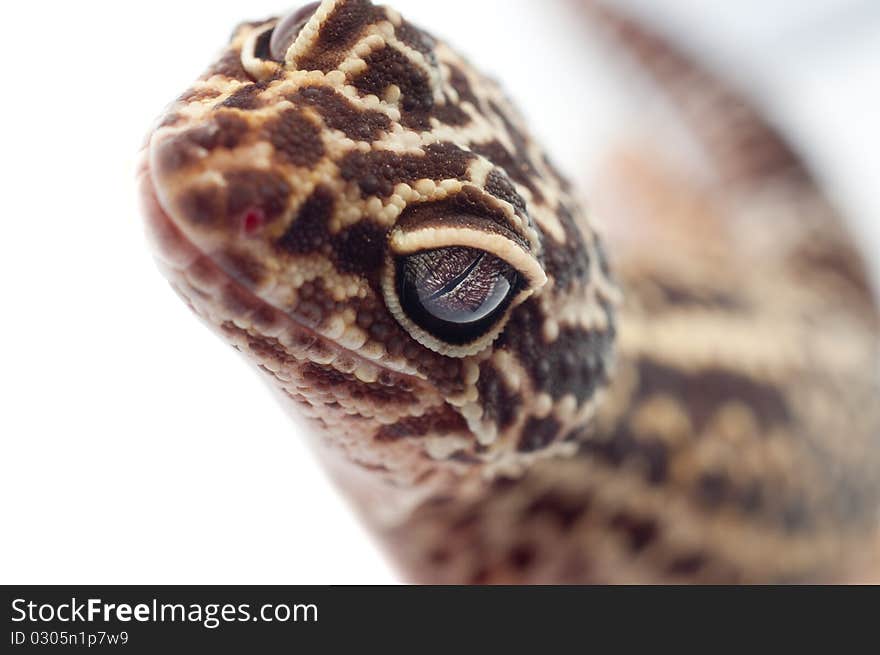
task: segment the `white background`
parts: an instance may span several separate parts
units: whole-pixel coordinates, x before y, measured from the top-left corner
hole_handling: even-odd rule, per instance
[[[6,2],[0,12],[3,81],[0,102],[2,206],[0,409],[0,583],[382,583],[396,580],[391,569],[324,478],[301,439],[250,368],[193,318],[155,271],[143,241],[132,179],[136,152],[152,119],[203,70],[238,21],[284,11],[278,1],[154,0],[147,2]],[[807,149],[842,205],[859,221],[868,250],[880,252],[878,173],[880,169],[880,5],[869,0],[745,0],[735,3],[661,2],[632,2],[746,81]],[[570,171],[577,170],[582,151],[565,136],[590,92],[576,84],[581,33],[564,6],[568,0],[399,0],[395,6],[416,22],[449,39],[504,82],[556,159]],[[549,71],[570,82],[533,92],[534,80]]]

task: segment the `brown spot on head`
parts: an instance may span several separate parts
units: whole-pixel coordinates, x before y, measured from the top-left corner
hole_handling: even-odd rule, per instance
[[[198,187],[187,190],[182,195],[179,202],[182,215],[184,219],[196,225],[205,226],[217,225],[222,219],[225,209],[225,201],[223,189],[215,186]]]
[[[449,77],[448,82],[452,88],[456,91],[459,97],[459,102],[466,102],[470,103],[477,109],[481,109],[481,105],[480,101],[474,92],[466,75],[457,66],[449,65]]]
[[[433,37],[424,31],[405,20],[403,20],[400,25],[396,28],[395,33],[398,39],[408,46],[429,57],[433,58],[436,42]]]
[[[220,103],[220,107],[243,110],[251,110],[262,106],[263,102],[260,97],[261,92],[268,86],[268,81],[242,85]]]
[[[217,227],[224,226],[233,234],[238,235],[241,227],[241,221],[248,211],[258,208],[266,221],[276,220],[285,211],[290,193],[290,187],[285,177],[273,172],[257,170],[228,171],[225,175],[226,187],[213,186],[195,187],[184,192],[180,199],[180,207],[184,219],[198,225]]]
[[[383,133],[391,127],[391,120],[381,112],[357,108],[346,98],[330,88],[319,86],[305,86],[287,98],[296,105],[305,105],[315,109],[329,128],[342,131],[346,136],[354,140],[372,142],[380,138]]]
[[[290,186],[285,176],[275,172],[258,170],[243,170],[226,173],[227,189],[227,204],[226,211],[227,217],[235,219],[252,207],[260,207],[268,220],[276,219],[285,211],[290,193]]]
[[[450,102],[446,102],[441,104],[435,105],[431,117],[436,118],[439,122],[450,126],[461,127],[470,123],[471,119],[469,115],[458,105]]]
[[[243,81],[251,81],[250,76],[244,68],[241,61],[241,52],[237,49],[231,49],[226,51],[218,61],[210,67],[203,77],[207,79],[215,75],[220,75],[234,80]]]
[[[521,153],[516,152],[512,153],[497,139],[480,144],[473,144],[472,150],[483,156],[497,166],[502,167],[511,179],[529,189],[536,200],[542,200],[542,196],[536,184],[537,173],[532,167],[527,158],[523,158]]]
[[[331,190],[319,185],[300,207],[296,215],[287,230],[277,242],[279,248],[292,254],[302,254],[320,251],[329,240],[328,223],[332,215],[335,204],[335,196]]]
[[[423,129],[429,126],[428,117],[434,105],[432,86],[425,72],[412,63],[407,57],[393,47],[387,46],[380,50],[372,52],[364,58],[368,68],[351,79],[351,83],[363,94],[372,94],[382,98],[390,85],[396,85],[401,91],[400,105],[403,124],[409,127]]]
[[[380,7],[376,7],[368,0],[341,0],[320,25],[317,38],[308,51],[296,58],[293,63],[300,70],[319,70],[328,72],[336,68],[351,47],[356,43],[367,26],[385,18],[384,10]]]
[[[319,128],[314,124],[298,109],[288,109],[281,112],[277,117],[266,122],[263,128],[266,137],[272,145],[278,158],[283,162],[302,167],[310,167],[316,165],[324,155],[324,147]]]
[[[396,184],[409,183],[425,178],[435,180],[454,179],[467,180],[467,168],[474,155],[450,143],[436,143],[425,147],[423,155],[407,154],[401,155],[386,151],[374,151],[363,153],[356,151],[345,156],[339,163],[342,179],[356,182],[365,196],[374,195],[387,198],[392,195]]]
[[[163,173],[172,173],[178,170],[195,164],[205,155],[219,148],[231,149],[240,145],[246,137],[249,129],[247,121],[234,113],[225,111],[216,113],[208,122],[175,135],[163,142],[160,146],[158,163]]]
[[[333,237],[331,246],[337,270],[346,273],[356,273],[374,278],[383,261],[387,238],[387,230],[366,220],[362,220]]]
[[[525,201],[519,194],[502,170],[498,169],[494,169],[487,177],[485,185],[485,189],[488,193],[501,200],[508,202],[518,210],[523,213],[527,210]]]

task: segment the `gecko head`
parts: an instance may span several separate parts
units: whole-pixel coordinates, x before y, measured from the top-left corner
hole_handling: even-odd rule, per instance
[[[192,307],[250,357],[332,435],[369,461],[375,451],[362,448],[365,437],[411,455],[471,461],[510,452],[543,450],[587,420],[595,394],[605,382],[613,337],[613,290],[597,236],[572,197],[570,188],[535,144],[502,92],[456,53],[391,10],[364,0],[323,0],[278,18],[239,26],[217,63],[170,108],[149,142],[144,172],[147,214],[170,278]],[[400,444],[421,437],[418,446]]]

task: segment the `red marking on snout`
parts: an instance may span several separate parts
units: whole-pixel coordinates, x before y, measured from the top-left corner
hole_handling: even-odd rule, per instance
[[[246,236],[253,236],[265,225],[266,219],[265,212],[260,208],[256,207],[248,210],[242,217],[242,230]]]

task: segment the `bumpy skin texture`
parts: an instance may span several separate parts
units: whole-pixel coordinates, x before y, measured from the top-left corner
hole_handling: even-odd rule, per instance
[[[859,258],[840,223],[794,155],[748,106],[664,43],[618,16],[592,7],[589,17],[640,63],[646,79],[670,99],[701,158],[701,172],[644,145],[609,152],[604,195],[616,283],[595,227],[496,84],[446,46],[389,10],[362,0],[324,0],[279,61],[272,60],[269,45],[276,19],[241,25],[217,63],[170,108],[148,142],[141,174],[145,212],[162,269],[191,308],[263,371],[293,409],[310,418],[321,457],[412,580],[432,582],[597,582],[818,581],[864,579],[872,575],[880,510],[880,424],[877,379],[877,311]],[[520,285],[491,327],[463,345],[446,343],[413,323],[394,283],[395,264],[408,255],[452,245],[487,251],[517,271]]]

